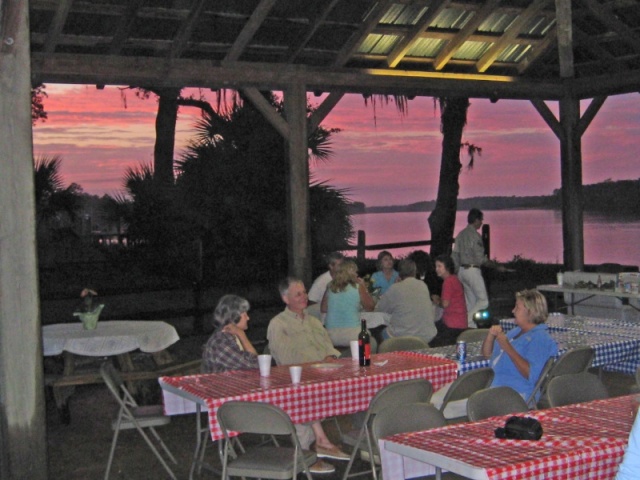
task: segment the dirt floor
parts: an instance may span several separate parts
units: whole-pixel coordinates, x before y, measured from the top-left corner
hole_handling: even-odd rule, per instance
[[[49,478],[53,480],[86,480],[103,478],[112,437],[111,420],[115,418],[118,406],[104,385],[91,385],[76,388],[69,401],[70,424],[63,423],[49,390],[47,394],[47,422]],[[139,480],[168,478],[161,466],[137,432],[127,431],[121,433],[112,468],[111,479]],[[168,425],[158,430],[179,462],[174,470],[179,479],[187,479],[195,442],[195,415],[174,416]],[[494,320],[511,316],[515,291],[535,286],[531,280],[509,277],[493,282],[490,288],[491,306]],[[169,320],[176,328],[182,339],[169,349],[177,362],[184,362],[200,358],[203,345],[210,334],[192,335],[193,318],[176,318]],[[273,306],[251,310],[250,337],[260,351],[265,344],[268,321],[283,307]],[[612,396],[629,393],[636,380],[630,375],[604,373],[603,378]],[[161,395],[157,381],[146,381],[141,384],[139,398],[141,402],[148,403],[161,402]],[[341,479],[346,462],[330,461],[337,467],[336,474],[316,476],[328,480]],[[45,362],[47,371],[61,368],[61,358],[46,357]],[[207,462],[219,465],[217,449],[213,446],[207,450]],[[327,433],[333,441],[339,443],[339,436],[332,422],[326,424]],[[87,368],[96,368],[104,359],[86,359]],[[143,363],[151,361],[147,355],[141,353],[134,356],[134,361]],[[350,430],[349,417],[340,417],[340,423],[343,430]],[[197,478],[219,478],[219,474],[204,473]],[[362,470],[366,464],[357,460],[353,470]]]
[[[103,478],[112,437],[111,422],[117,412],[117,404],[103,384],[78,388],[70,400],[71,423],[67,425],[62,423],[53,402],[47,401],[47,419],[49,478],[53,480],[86,480]],[[154,480],[169,477],[136,431],[126,431],[121,433],[113,462],[111,478],[125,480]],[[158,430],[179,463],[173,470],[179,479],[187,479],[195,442],[195,415],[173,416],[171,423]],[[633,376],[604,372],[603,377],[611,395],[628,394],[635,382]],[[316,476],[327,480],[342,479],[346,462],[331,461],[336,467],[336,474]],[[212,443],[206,453],[206,462],[220,466],[216,448]],[[335,442],[339,442],[339,436],[332,422],[327,422],[325,427],[330,438]],[[349,417],[340,417],[341,429],[350,430]],[[218,474],[203,471],[202,475],[195,478],[220,478]],[[365,469],[365,464],[358,460],[353,468],[356,472]],[[154,391],[159,395],[157,385],[150,384],[148,393],[151,397]]]

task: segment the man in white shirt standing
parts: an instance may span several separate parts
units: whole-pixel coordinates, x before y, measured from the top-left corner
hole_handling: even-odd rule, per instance
[[[487,257],[481,235],[477,232],[483,224],[483,214],[479,209],[473,208],[468,213],[468,225],[456,237],[452,255],[458,274],[459,279],[463,285],[468,317],[468,328],[475,328],[474,317],[475,313],[485,309],[489,306],[488,295],[481,269],[482,265],[494,267],[499,271],[507,271],[504,267],[490,261]]]

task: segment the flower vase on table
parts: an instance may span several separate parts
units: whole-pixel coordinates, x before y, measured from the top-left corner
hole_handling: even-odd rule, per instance
[[[96,329],[99,318],[101,312],[104,307],[104,304],[99,304],[94,310],[86,312],[75,312],[72,314],[76,317],[79,317],[82,322],[84,330],[91,330]]]
[[[96,328],[101,312],[105,305],[101,304],[94,306],[93,299],[98,293],[93,290],[85,288],[81,293],[82,303],[80,306],[79,311],[73,313],[73,316],[80,318],[81,321],[85,330],[92,330]]]

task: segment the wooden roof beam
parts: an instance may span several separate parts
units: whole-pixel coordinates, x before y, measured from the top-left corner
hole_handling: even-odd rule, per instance
[[[121,18],[111,42],[109,49],[109,55],[116,55],[120,53],[126,40],[130,35],[134,25],[137,13],[144,2],[144,0],[130,0],[127,5],[126,9],[121,16]]]
[[[557,24],[556,24],[548,30],[543,41],[538,44],[532,44],[529,50],[521,61],[517,69],[518,73],[522,74],[539,60],[543,54],[555,45],[557,41],[556,31],[557,33]]]
[[[447,7],[451,0],[435,0],[429,7],[427,11],[410,30],[406,35],[405,34],[389,54],[386,61],[389,68],[395,68],[416,41],[421,38],[421,34],[425,31],[437,16]]]
[[[558,52],[560,72],[561,78],[571,78],[575,77],[573,50],[572,29],[572,11],[571,0],[556,0],[556,16],[558,47]]]
[[[58,4],[53,20],[49,28],[44,44],[44,53],[51,54],[55,51],[56,47],[70,11],[73,0],[61,0]]]
[[[395,0],[381,0],[374,5],[358,29],[357,29],[337,55],[333,63],[333,67],[340,67],[345,65],[349,60],[352,54],[357,50],[364,40],[376,27],[381,19],[386,13]]]
[[[288,63],[293,63],[301,51],[302,51],[309,41],[315,34],[318,29],[326,19],[329,14],[340,0],[331,0],[325,7],[319,16],[315,20],[297,46],[289,49],[286,61]]]
[[[188,15],[181,24],[172,44],[169,54],[169,59],[172,60],[181,57],[197,23],[201,19],[201,15],[205,5],[208,3],[207,0],[196,0],[192,5]]]
[[[478,72],[483,72],[487,70],[498,57],[503,50],[517,38],[522,28],[548,4],[551,0],[535,0],[514,20],[498,41],[495,42],[476,63],[476,68]]]
[[[566,93],[561,83],[550,81],[526,81],[516,77],[481,74],[464,74],[437,72],[404,71],[387,69],[361,69],[301,66],[303,65],[236,62],[216,65],[208,61],[180,58],[167,65],[166,59],[139,57],[116,57],[100,55],[68,54],[56,54],[44,63],[42,53],[33,52],[32,57],[32,71],[34,75],[39,75],[45,83],[97,84],[114,85],[146,85],[153,84],[159,87],[254,88],[276,90],[298,83],[307,85],[309,91],[321,90],[330,92],[388,94],[427,96],[444,96],[456,91],[460,95],[477,98],[489,98],[496,95],[505,99],[526,99],[530,98],[557,99]],[[637,83],[633,86],[624,85],[632,91],[637,91]]]
[[[465,25],[452,40],[448,42],[437,56],[434,62],[434,66],[435,70],[442,70],[455,53],[462,45],[477,29],[480,25],[493,11],[499,4],[501,0],[487,0],[484,4]]]
[[[619,61],[619,59],[614,56],[590,36],[574,25],[573,30],[574,37],[577,41],[578,47],[584,47],[590,51],[614,70],[619,72],[628,70],[627,66]]]
[[[320,124],[324,119],[332,110],[342,98],[344,96],[344,92],[331,92],[314,112],[309,116],[308,125],[308,131],[313,132]]]
[[[597,19],[620,36],[620,38],[632,47],[636,52],[640,52],[640,40],[635,32],[613,14],[610,9],[599,3],[593,0],[581,0],[582,2]]]
[[[253,12],[225,57],[225,61],[230,62],[234,62],[238,60],[253,37],[268,15],[277,0],[261,0]]]

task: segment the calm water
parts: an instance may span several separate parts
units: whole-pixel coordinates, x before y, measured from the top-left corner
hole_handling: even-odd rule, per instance
[[[502,211],[484,211],[485,222],[491,226],[491,257],[503,261],[511,260],[516,255],[546,263],[562,263],[563,257],[561,212],[551,210],[500,210]],[[594,264],[610,262],[637,266],[640,262],[640,221],[613,220],[602,216],[585,214],[584,221],[585,263]],[[351,216],[355,230],[365,230],[367,244],[376,244],[427,240],[431,238],[427,222],[429,212],[403,212],[397,213],[364,214]],[[455,234],[465,227],[467,212],[457,212]],[[394,256],[405,255],[413,250],[422,249],[428,252],[429,246],[393,249]],[[377,251],[367,251],[367,257],[375,258]]]

